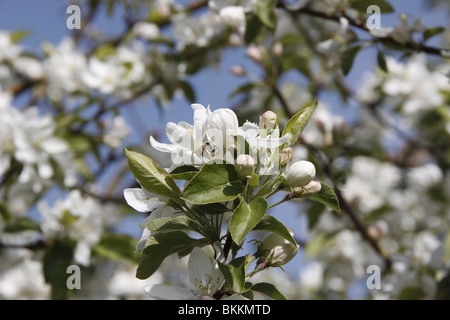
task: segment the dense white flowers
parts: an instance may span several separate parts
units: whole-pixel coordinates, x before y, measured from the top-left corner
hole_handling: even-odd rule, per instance
[[[95,200],[91,198],[82,196],[80,190],[75,190],[70,192],[64,200],[58,200],[54,205],[50,206],[45,202],[40,202],[38,205],[39,209],[42,214],[42,220],[41,227],[43,232],[44,238],[48,241],[67,238],[76,242],[74,257],[75,262],[86,266],[90,264],[91,250],[92,246],[98,243],[101,235],[104,230],[104,218],[102,214],[103,210],[102,206]]]
[[[246,122],[241,126],[239,126],[236,114],[230,109],[222,108],[213,111],[198,104],[191,104],[194,111],[194,126],[184,122],[177,123],[169,122],[166,127],[166,132],[171,144],[157,142],[151,135],[150,140],[151,145],[157,150],[171,154],[173,163],[169,169],[169,171],[180,165],[201,165],[211,160],[224,161],[230,163],[235,163],[230,149],[237,147],[235,137],[243,137],[248,144],[252,152],[259,150],[262,151],[272,150],[279,147],[287,140],[288,135],[279,138],[279,130],[260,129],[258,125],[250,122]],[[265,161],[261,161],[265,169],[268,173],[270,168],[277,170],[280,168],[272,168],[279,164],[279,160],[278,153],[275,152],[267,157]],[[259,156],[265,156],[265,152],[260,152]]]
[[[11,101],[11,96],[6,92],[1,93],[0,110],[2,116],[0,119],[0,175],[5,173],[10,166],[13,159],[22,164],[23,168],[19,177],[18,181],[22,183],[35,183],[38,191],[42,186],[42,180],[46,180],[51,179],[54,175],[52,161],[55,161],[63,170],[66,185],[73,186],[76,181],[76,172],[73,165],[66,161],[72,158],[72,154],[67,143],[63,140],[55,136],[55,124],[51,115],[40,115],[37,107],[31,107],[22,111],[10,105]]]
[[[385,94],[391,101],[393,105],[400,104],[402,112],[407,116],[415,115],[418,112],[435,108],[441,105],[445,101],[441,91],[450,91],[450,83],[448,77],[442,72],[438,70],[434,71],[429,70],[425,55],[421,54],[417,54],[404,63],[400,62],[391,57],[386,57],[386,62],[389,73],[385,74],[369,75],[365,79],[358,93],[359,97],[362,101],[373,102],[381,96],[377,92],[378,86],[381,90],[381,93]]]

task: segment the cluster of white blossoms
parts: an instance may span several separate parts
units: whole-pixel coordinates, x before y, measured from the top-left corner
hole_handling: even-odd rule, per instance
[[[254,163],[258,163],[256,157],[266,157],[265,161],[261,161],[262,165],[260,174],[274,170],[272,174],[279,169],[279,161],[277,148],[284,144],[289,136],[280,137],[279,130],[276,126],[277,118],[263,120],[269,123],[269,126],[247,122],[240,126],[236,115],[231,109],[221,108],[214,111],[199,104],[191,104],[194,111],[194,125],[183,122],[175,123],[169,122],[166,127],[166,134],[171,143],[163,143],[156,141],[151,135],[150,143],[156,150],[171,154],[172,164],[168,169],[169,172],[179,166],[186,165],[200,166],[211,161],[234,163],[233,149],[238,149],[238,155],[246,152],[244,143],[248,144],[248,152],[253,157]],[[261,117],[266,117],[270,114],[267,113]]]
[[[120,46],[110,52],[104,53],[105,57],[92,56],[86,57],[86,55],[76,49],[72,38],[64,38],[57,47],[47,44],[46,49],[47,57],[43,62],[49,82],[49,92],[54,98],[58,98],[62,92],[72,93],[76,91],[87,92],[93,91],[105,95],[113,95],[120,99],[128,98],[131,94],[130,86],[149,81],[146,69],[147,59],[145,56],[144,48],[141,42],[135,41],[131,46]]]
[[[390,163],[363,156],[359,156],[352,159],[347,180],[342,187],[342,194],[364,219],[368,219],[367,233],[379,243],[381,248],[392,260],[392,272],[381,277],[381,289],[366,291],[375,299],[390,299],[397,296],[409,287],[417,286],[422,288],[424,297],[434,297],[436,290],[436,283],[442,276],[442,271],[449,267],[445,259],[445,237],[448,212],[433,200],[430,190],[448,180],[436,164],[426,163],[407,170],[403,170]],[[327,289],[336,292],[343,292],[356,279],[365,282],[368,276],[366,270],[370,265],[383,266],[384,262],[380,258],[361,238],[359,233],[345,229],[345,224],[329,212],[322,214],[314,229],[317,233],[310,241],[319,244],[327,244],[316,258],[321,266],[321,281]],[[423,274],[417,271],[422,268],[427,268],[430,272]],[[323,266],[333,265],[332,269]]]
[[[64,182],[66,186],[73,186],[76,182],[76,170],[72,164],[73,155],[67,143],[62,139],[55,135],[56,123],[51,115],[40,115],[37,107],[30,107],[24,110],[20,110],[12,106],[12,95],[8,92],[0,91],[0,111],[3,115],[0,119],[0,175],[5,175],[14,160],[20,163],[23,167],[17,182],[24,184],[29,184],[33,186],[35,192],[39,192],[42,188],[46,181],[54,177],[53,161],[62,169],[64,175]]]
[[[106,206],[101,204],[96,200],[87,196],[83,196],[79,190],[73,190],[62,200],[57,200],[51,207],[47,202],[41,201],[38,204],[38,208],[42,216],[41,228],[46,242],[50,243],[56,239],[68,239],[76,242],[74,257],[75,262],[84,266],[90,265],[91,252],[91,248],[98,243],[103,232],[110,226],[117,222],[118,212],[114,206]]]
[[[383,102],[393,106],[400,106],[402,114],[409,118],[415,119],[419,119],[421,112],[434,109],[440,106],[444,103],[444,95],[441,93],[450,91],[450,83],[445,65],[438,66],[435,70],[430,70],[427,64],[427,60],[425,54],[417,54],[404,63],[400,62],[391,57],[386,57],[387,73],[368,74],[363,80],[362,84],[358,91],[357,95],[360,100],[366,103],[372,103],[376,102],[383,96]]]
[[[256,0],[230,0],[220,1],[208,0],[209,11],[199,17],[190,16],[183,13],[178,14],[172,17],[174,24],[173,32],[175,37],[179,42],[179,48],[181,49],[188,45],[194,45],[200,47],[206,47],[219,35],[228,27],[232,28],[236,32],[231,36],[230,41],[234,43],[242,43],[241,38],[245,31],[246,23],[246,12],[253,10],[257,2]]]

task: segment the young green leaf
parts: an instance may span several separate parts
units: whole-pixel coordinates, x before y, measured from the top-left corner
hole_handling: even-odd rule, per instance
[[[286,125],[283,130],[282,136],[283,136],[289,133],[290,135],[286,142],[282,145],[281,149],[288,147],[292,147],[295,143],[306,126],[318,105],[318,101],[314,101],[316,102],[309,103],[291,118]]]
[[[68,290],[66,282],[68,276],[66,272],[68,266],[72,264],[72,262],[74,251],[74,247],[70,244],[66,243],[62,241],[56,240],[46,249],[43,259],[43,270],[45,281],[51,285],[51,298],[57,300],[68,299]]]
[[[246,27],[244,35],[244,39],[247,44],[252,43],[258,36],[263,26],[263,25],[257,15],[252,15],[247,19],[246,23]]]
[[[244,239],[249,232],[259,223],[266,213],[268,209],[268,202],[262,197],[260,197],[255,199],[248,204],[244,201],[241,201],[234,211],[231,217],[229,227],[231,236],[233,240],[236,244],[240,244]]]
[[[295,245],[297,244],[295,240],[290,233],[286,226],[281,222],[274,217],[270,215],[265,215],[261,220],[253,229],[254,230],[263,231],[267,231],[275,233],[281,236],[290,242]]]
[[[385,72],[388,72],[387,64],[385,55],[384,54],[382,51],[378,51],[377,56],[377,60],[379,68]]]
[[[269,28],[271,29],[275,29],[276,23],[276,11],[275,13],[276,0],[259,0],[256,6],[257,14],[257,15],[261,22]]]
[[[147,226],[150,230],[157,231],[194,231],[198,232],[199,228],[198,224],[193,220],[185,216],[178,216],[176,217],[163,217],[155,219],[149,222]]]
[[[143,249],[140,262],[136,272],[136,277],[139,279],[146,279],[156,272],[163,261],[167,257],[178,252],[185,252],[189,249],[195,247],[199,240],[191,238],[185,233],[181,231],[170,231],[172,232],[157,233],[148,239],[145,248]]]
[[[193,205],[192,208],[193,211],[203,214],[221,214],[230,211],[232,211],[222,203],[209,203],[211,204],[199,205]]]
[[[254,284],[251,289],[251,290],[260,292],[266,295],[272,299],[275,300],[287,300],[285,296],[272,284],[264,282]]]
[[[340,208],[338,199],[333,189],[325,183],[320,181],[321,185],[321,190],[317,193],[310,196],[310,198],[311,198],[319,202],[340,213]]]
[[[246,256],[240,257],[233,260],[227,264],[219,262],[219,268],[223,275],[224,275],[225,279],[231,287],[235,293],[240,294],[244,290],[245,286],[245,270]]]
[[[354,60],[357,54],[360,50],[362,46],[355,46],[345,51],[342,57],[341,68],[344,75],[347,75],[350,71],[353,65]]]
[[[234,200],[243,191],[244,187],[235,170],[234,165],[230,164],[223,164],[211,163],[203,166],[201,169],[192,179],[181,194],[181,198],[193,204],[204,204]]]
[[[135,254],[136,238],[122,234],[118,234],[106,232],[102,234],[101,239],[99,243],[93,247],[93,252],[97,254],[112,260],[125,260],[130,262],[134,264],[139,262],[139,258],[137,254]]]
[[[424,41],[426,41],[435,36],[445,31],[446,29],[442,27],[432,27],[434,28],[429,28],[424,31],[423,35]]]
[[[173,180],[168,175],[164,169],[150,158],[142,154],[124,149],[125,153],[127,157],[130,170],[136,179],[143,188],[148,191],[160,195],[171,197],[176,197],[180,194],[180,190]]]

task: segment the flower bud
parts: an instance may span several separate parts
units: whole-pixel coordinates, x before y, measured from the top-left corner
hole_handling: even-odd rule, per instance
[[[318,181],[311,181],[311,182],[303,187],[304,191],[304,196],[308,196],[316,193],[320,191],[321,189],[321,183]]]
[[[275,128],[277,123],[277,114],[271,111],[267,111],[261,116],[260,117],[260,123],[259,125],[260,129],[264,129],[271,130]]]
[[[237,76],[242,76],[246,74],[246,71],[242,67],[238,65],[233,65],[235,66],[231,66],[229,70],[230,70],[231,73]]]
[[[255,164],[253,159],[250,155],[242,154],[237,157],[236,162],[236,167],[235,165],[236,170],[239,175],[239,176],[243,178],[248,176],[251,175],[254,169],[254,164]]]
[[[297,187],[293,189],[293,191],[289,194],[289,198],[291,199],[308,197],[320,191],[321,189],[321,183],[318,181],[311,181],[310,183],[305,186],[301,187]]]
[[[299,187],[303,187],[310,183],[315,176],[316,170],[314,164],[308,161],[297,161],[290,166],[287,170],[285,180],[286,183],[293,188]]]
[[[248,47],[246,52],[249,57],[254,61],[258,63],[261,63],[263,60],[263,55],[261,47],[250,44]]]
[[[265,260],[267,261],[269,267],[276,267],[281,266],[285,264],[291,260],[297,254],[299,250],[299,246],[291,243],[287,240],[281,236],[275,233],[268,233],[262,240],[259,250],[264,253]],[[290,229],[291,236],[293,234],[292,228]]]
[[[285,148],[280,151],[280,165],[283,167],[292,160],[293,156],[293,149],[290,147],[286,148]]]

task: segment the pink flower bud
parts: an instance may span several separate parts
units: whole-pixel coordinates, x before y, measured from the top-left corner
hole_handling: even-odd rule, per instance
[[[293,156],[293,149],[290,147],[286,148],[285,148],[280,151],[280,165],[283,167],[292,160]]]
[[[235,167],[238,174],[242,177],[246,177],[252,174],[254,167],[255,164],[253,159],[250,155],[242,154],[237,157],[236,161],[236,165]]]
[[[270,130],[274,129],[277,123],[277,114],[272,111],[268,110],[270,111],[266,111],[261,117],[260,115],[260,123],[259,125],[260,129],[265,129]]]

